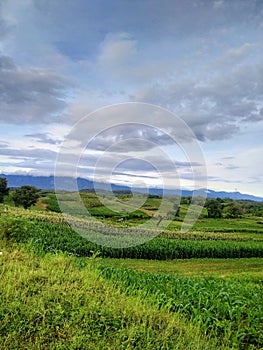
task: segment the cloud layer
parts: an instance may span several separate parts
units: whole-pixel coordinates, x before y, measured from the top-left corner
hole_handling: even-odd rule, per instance
[[[59,75],[51,71],[33,68],[25,68],[17,67],[10,57],[1,55],[0,58],[0,109],[1,107],[0,121],[17,124],[32,123],[44,123],[53,121],[59,118],[59,114],[61,114],[66,106],[64,99],[66,89],[68,86],[66,79]]]
[[[13,169],[35,172],[54,169],[55,157],[64,138],[78,120],[99,108],[118,103],[129,102],[140,102],[153,104],[168,109],[187,123],[200,143],[206,157],[211,186],[233,186],[249,184],[251,191],[261,191],[254,180],[263,181],[261,163],[249,170],[241,155],[250,151],[254,160],[261,155],[263,124],[263,5],[261,0],[241,1],[210,0],[183,1],[171,0],[97,1],[26,0],[28,1],[8,0],[0,2],[0,142],[3,169]],[[126,153],[153,152],[154,144],[164,147],[177,163],[187,164],[187,160],[172,151],[171,145],[186,138],[177,126],[176,119],[173,127],[159,116],[159,124],[166,132],[149,127],[149,116],[142,114],[138,117],[143,125],[125,125],[130,113],[126,110],[120,115],[108,115],[113,127],[122,121],[122,125],[104,130],[106,122],[98,118],[90,122],[88,131],[84,128],[73,136],[72,147],[77,150],[86,133],[90,149],[86,165],[89,172],[93,170],[96,157],[107,149],[109,159],[121,157]],[[152,171],[135,162],[138,174],[152,177]],[[189,167],[179,167],[183,178],[189,176]],[[99,127],[102,132],[94,133]],[[108,148],[115,144],[115,148]],[[231,161],[225,157],[232,157]]]

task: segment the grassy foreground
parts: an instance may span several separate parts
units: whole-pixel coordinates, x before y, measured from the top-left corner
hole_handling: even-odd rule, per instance
[[[27,210],[0,205],[0,247],[4,254],[0,256],[0,349],[152,349],[204,350],[208,349],[263,350],[263,271],[262,218],[246,218],[249,228],[242,222],[223,220],[220,227],[214,221],[214,227],[204,228],[210,221],[200,221],[201,231],[192,231],[182,238],[174,228],[144,244],[124,249],[99,246],[79,235],[67,225],[62,215],[37,208]],[[115,229],[115,223],[111,220],[105,240]],[[129,235],[131,231],[128,225],[124,234]],[[87,238],[92,238],[92,227]]]
[[[94,267],[92,259],[83,267],[78,263],[78,259],[60,254],[48,254],[41,257],[32,255],[24,249],[9,251],[5,248],[0,258],[0,301],[1,305],[0,314],[0,349],[99,349],[103,350],[108,349],[194,349],[227,349],[227,347],[216,346],[215,341],[201,335],[199,328],[193,325],[177,313],[170,313],[151,302],[150,298],[144,300],[139,296],[128,296],[121,293],[119,289],[102,279]]]
[[[135,270],[124,268],[114,268],[103,265],[99,265],[103,275],[114,283],[129,295],[142,295],[146,298],[152,297],[156,303],[162,307],[166,307],[169,312],[180,312],[191,320],[196,325],[200,327],[204,334],[209,334],[218,339],[221,344],[228,344],[233,349],[247,350],[262,349],[263,345],[263,306],[262,279],[247,276],[247,280],[243,280],[233,278],[227,279],[217,278],[183,277],[168,273],[159,273],[139,272]]]

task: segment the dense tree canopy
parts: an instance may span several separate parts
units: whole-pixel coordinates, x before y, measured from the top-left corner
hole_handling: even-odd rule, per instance
[[[235,218],[242,217],[243,211],[242,213],[242,208],[240,204],[234,201],[225,206],[224,211],[225,217],[228,218]]]
[[[222,216],[222,204],[220,198],[216,199],[207,199],[206,202],[205,206],[207,210],[207,216],[210,218],[221,218]]]
[[[35,204],[39,196],[38,193],[37,189],[33,186],[30,186],[26,185],[15,190],[12,195],[12,198],[16,206],[22,206],[26,209]]]

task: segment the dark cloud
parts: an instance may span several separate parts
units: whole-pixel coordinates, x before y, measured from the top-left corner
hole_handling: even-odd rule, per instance
[[[61,142],[61,140],[55,139],[49,134],[41,133],[36,133],[32,134],[28,134],[24,136],[29,137],[32,139],[41,143],[56,145],[60,144]]]
[[[0,121],[6,123],[22,124],[29,123],[44,123],[61,119],[60,115],[63,111],[66,105],[64,99],[69,82],[61,76],[51,71],[38,69],[32,69],[17,67],[11,58],[6,56],[0,55],[0,109],[1,107]]]
[[[118,125],[114,127],[104,130],[98,135],[95,136],[88,145],[88,149],[91,149],[103,151],[108,149],[112,152],[133,152],[146,151],[156,146],[174,144],[174,142],[170,135],[164,133],[156,128],[141,124],[132,124],[128,123],[123,125]]]
[[[119,171],[114,171],[113,174],[114,175],[128,176],[130,178],[141,178],[152,179],[156,179],[156,176],[143,175],[141,174],[127,173],[127,171],[123,172]]]
[[[261,102],[263,99],[263,65],[261,61],[260,63],[241,66],[234,69],[226,67],[225,72],[215,75],[214,78],[203,82],[191,79],[176,83],[169,82],[149,87],[138,91],[133,98],[136,100],[155,104],[159,104],[174,111],[178,115],[184,119],[192,129],[199,140],[222,140],[230,137],[237,132],[242,125],[247,122],[254,122],[263,120],[263,115]]]
[[[96,156],[87,154],[80,159],[78,163],[79,169],[84,169],[93,170],[96,174],[104,174],[106,179],[113,174],[133,176],[132,175],[140,177],[142,176],[149,177],[154,177],[153,174],[156,174],[155,178],[159,176],[160,174],[165,176],[177,178],[178,176],[177,172],[188,173],[193,175],[193,172],[197,169],[202,167],[202,163],[194,162],[173,160],[167,157],[164,157],[162,153],[156,154],[155,155],[147,154],[141,157],[131,157],[118,153],[108,153]],[[70,154],[65,159],[67,164],[70,159]]]

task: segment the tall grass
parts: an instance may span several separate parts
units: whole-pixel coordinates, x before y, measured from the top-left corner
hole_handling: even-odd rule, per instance
[[[127,258],[165,260],[170,259],[201,258],[234,258],[257,257],[263,257],[263,246],[261,242],[246,241],[242,242],[235,241],[219,240],[215,241],[209,240],[179,240],[163,238],[155,238],[141,245],[124,248],[112,248],[95,244],[82,237],[69,227],[65,225],[30,219],[23,217],[12,217],[9,215],[3,215],[0,219],[0,238],[16,242],[21,242],[25,243],[30,241],[36,251],[52,252],[59,251],[65,252],[79,256],[90,256],[92,251],[100,251],[102,257]],[[105,242],[110,244],[113,237],[104,235]]]
[[[156,304],[161,307],[165,307],[171,312],[180,312],[195,324],[199,326],[205,333],[215,336],[237,349],[263,349],[263,284],[248,282],[246,284],[232,280],[221,280],[178,277],[167,274],[161,274],[142,272],[138,272],[130,269],[114,268],[100,265],[100,271],[105,278],[109,279],[129,295],[140,295],[145,298],[154,298]]]
[[[72,350],[114,350],[118,349],[159,350],[177,349],[194,350],[227,349],[216,345],[216,341],[202,335],[199,329],[176,314],[169,314],[165,311],[139,297],[124,295],[114,286],[103,280],[89,263],[85,268],[80,268],[74,258],[60,254],[37,257],[22,250],[9,251],[5,249],[0,259],[0,348],[10,350],[36,349],[41,350],[57,349]]]

